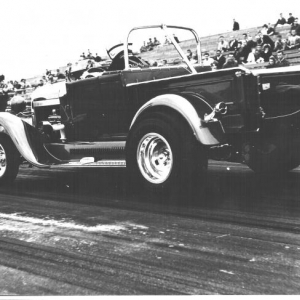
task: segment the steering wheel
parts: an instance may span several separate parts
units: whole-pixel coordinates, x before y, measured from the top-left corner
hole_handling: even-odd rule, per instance
[[[108,70],[109,71],[123,70],[125,69],[124,52],[122,49],[113,59],[112,62],[109,67]],[[129,63],[130,67],[146,68],[149,67],[149,64],[143,60],[133,55],[131,50],[128,51],[129,55]]]

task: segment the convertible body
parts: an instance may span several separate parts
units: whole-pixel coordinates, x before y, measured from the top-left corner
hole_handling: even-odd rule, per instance
[[[197,34],[193,31],[197,45],[199,62],[193,65],[188,60],[179,45],[170,33],[169,38],[182,58],[182,64],[153,67],[146,61],[128,51],[127,40],[121,52],[114,57],[108,70],[103,72],[100,76],[67,83],[54,84],[51,89],[42,88],[34,93],[32,101],[33,116],[31,125],[14,115],[0,112],[0,122],[2,158],[2,178],[10,179],[16,176],[16,158],[10,156],[9,151],[13,147],[15,156],[21,156],[31,164],[39,167],[68,166],[89,167],[127,167],[132,182],[138,182],[149,190],[157,192],[168,191],[188,176],[199,185],[199,178],[205,174],[208,158],[235,161],[245,163],[256,172],[275,172],[287,171],[300,165],[299,145],[300,83],[300,67],[292,67],[251,71],[243,67],[239,67],[214,71],[201,65],[200,43]],[[169,29],[163,24],[163,31]],[[169,26],[176,29],[181,27]]]

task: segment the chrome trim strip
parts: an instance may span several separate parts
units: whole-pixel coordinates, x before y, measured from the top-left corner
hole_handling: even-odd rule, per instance
[[[215,71],[208,71],[195,74],[188,74],[177,76],[169,77],[158,79],[156,79],[145,81],[134,83],[132,83],[126,84],[126,87],[138,85],[145,84],[153,82],[168,81],[171,79],[178,79],[188,77],[190,77],[201,74],[205,74],[213,72],[216,73],[221,72],[225,72],[231,69],[242,69],[243,71],[243,68],[237,67],[234,68],[222,69]],[[160,67],[156,69],[164,69]],[[153,69],[155,68],[151,68],[149,69]],[[149,70],[148,68],[147,70]]]
[[[33,101],[33,107],[52,106],[50,105],[60,105],[60,101],[57,97],[56,99],[52,99],[42,100]]]
[[[102,167],[126,167],[126,161],[124,160],[102,160],[104,161],[99,161],[88,163],[82,163],[79,161],[71,162],[64,164],[55,165],[51,166],[52,168],[69,167],[77,167],[75,168],[82,167],[95,167],[93,168]]]

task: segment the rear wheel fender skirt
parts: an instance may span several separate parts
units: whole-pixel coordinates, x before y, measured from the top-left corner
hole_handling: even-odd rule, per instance
[[[204,145],[216,145],[221,142],[221,138],[224,134],[222,127],[218,122],[219,126],[214,126],[214,131],[210,130],[209,126],[202,121],[201,117],[201,113],[203,114],[203,112],[197,112],[196,107],[187,99],[191,96],[184,97],[180,95],[174,94],[165,94],[156,97],[152,99],[146,103],[138,110],[133,119],[131,123],[130,128],[135,124],[139,116],[142,114],[144,115],[147,111],[156,106],[166,106],[173,109],[182,115],[189,125],[194,135],[198,141]],[[197,99],[197,101],[203,101],[204,104],[208,106],[208,110],[212,110],[208,103],[201,99]]]

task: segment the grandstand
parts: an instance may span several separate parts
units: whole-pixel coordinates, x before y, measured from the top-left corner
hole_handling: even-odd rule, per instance
[[[218,42],[220,36],[223,36],[225,40],[230,40],[230,36],[235,36],[238,40],[241,39],[243,34],[245,33],[253,37],[256,36],[258,31],[262,29],[262,27],[254,27],[252,28],[244,29],[237,31],[231,31],[208,36],[202,37],[200,38],[201,48],[201,52],[209,52],[211,57],[216,55],[216,51]],[[155,49],[151,51],[146,52],[139,54],[142,58],[150,61],[158,58],[165,57],[168,61],[172,61],[174,59],[178,56],[176,51],[172,45],[167,45]],[[293,65],[300,64],[300,52],[298,48],[293,50],[284,50],[288,61]],[[194,40],[189,40],[185,41],[181,41],[180,45],[185,53],[189,49],[194,52],[196,51],[196,45]],[[290,29],[290,25],[286,25],[281,27],[276,28],[276,33],[280,34],[284,37],[289,33]],[[267,65],[269,63],[259,63],[261,64],[246,65],[247,68],[261,68]],[[275,41],[276,35],[270,37]],[[229,53],[224,53],[225,55]],[[273,54],[276,55],[276,53]]]
[[[212,56],[216,55],[216,51],[220,35],[223,36],[225,40],[230,40],[232,36],[236,37],[239,41],[244,33],[253,37],[254,38],[262,27],[254,27],[252,28],[244,29],[237,31],[231,31],[203,37],[200,38],[201,48],[202,53],[207,51]],[[141,53],[137,54],[147,61],[156,61],[161,59],[162,57],[166,59],[168,63],[175,63],[174,60],[178,59],[178,54],[173,45],[161,45],[151,51]],[[31,92],[35,89],[36,83],[42,79],[42,75],[25,79],[34,87],[23,90],[16,90],[11,92],[7,95],[10,100],[14,95],[19,94],[23,96],[29,108],[31,103],[30,96]],[[287,59],[291,65],[300,65],[300,49],[293,50],[284,50]],[[88,58],[83,60],[79,60],[72,63],[72,72],[75,74],[81,74],[86,69]],[[194,39],[192,40],[186,40],[179,43],[184,52],[187,53],[188,48],[195,53],[196,51],[196,44]],[[276,29],[276,33],[281,35],[285,38],[290,31],[290,25],[286,25]],[[258,68],[263,68],[269,63],[264,63],[249,65],[244,66],[251,69]],[[63,66],[50,71],[54,72],[58,69],[64,74],[68,66]],[[6,102],[2,94],[0,104]],[[10,112],[10,101],[8,101],[8,106],[6,110]],[[276,35],[271,37],[275,42]],[[228,53],[224,53],[225,57]],[[0,109],[0,110],[4,111],[4,108]]]
[[[218,42],[220,36],[223,36],[225,40],[230,40],[230,36],[235,36],[238,40],[241,39],[243,34],[245,33],[254,37],[256,36],[258,31],[262,29],[262,26],[250,28],[242,29],[238,31],[230,31],[219,33],[214,35],[206,36],[200,38],[201,48],[202,53],[205,52],[209,52],[211,57],[215,55]],[[163,57],[168,61],[172,61],[178,57],[177,51],[174,49],[173,45],[164,45],[158,47],[151,51],[140,53],[139,56],[149,61],[154,61]],[[295,65],[300,64],[300,52],[298,48],[294,50],[285,50],[286,57],[291,65]],[[188,49],[194,52],[196,51],[196,47],[195,40],[187,40],[181,42],[180,45],[184,52],[186,53]],[[76,61],[72,65],[72,72],[79,72],[85,70],[87,63],[88,59]],[[290,25],[284,25],[284,26],[276,28],[276,33],[281,34],[284,38],[289,33],[290,29]],[[247,68],[262,68],[269,63],[259,63],[261,64],[246,65]],[[39,77],[28,78],[27,81],[33,83],[40,79],[43,76],[37,76]],[[59,67],[60,72],[64,73],[68,66]],[[276,35],[271,37],[275,42]],[[225,56],[228,53],[224,53]]]

